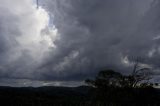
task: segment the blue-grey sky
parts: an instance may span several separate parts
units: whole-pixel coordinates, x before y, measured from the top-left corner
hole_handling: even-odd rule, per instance
[[[129,57],[139,57],[143,58],[142,66],[152,67],[153,71],[158,75],[160,66],[159,64],[160,56],[160,21],[159,17],[160,11],[160,0],[39,0],[39,7],[37,10],[35,0],[0,0],[0,85],[15,86],[34,86],[53,85],[76,86],[82,84],[85,79],[94,76],[100,69],[114,69],[122,73],[127,74],[132,70],[132,65],[128,58]],[[156,77],[156,81],[160,80]]]

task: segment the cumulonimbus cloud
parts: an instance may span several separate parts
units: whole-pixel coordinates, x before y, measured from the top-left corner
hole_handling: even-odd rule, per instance
[[[54,75],[63,75],[62,80],[66,75],[68,79],[82,79],[87,76],[91,76],[95,74],[98,70],[106,68],[113,68],[122,71],[123,73],[127,73],[131,72],[127,69],[130,67],[127,62],[125,62],[126,57],[130,57],[131,56],[136,57],[140,57],[144,58],[144,64],[151,66],[158,66],[157,60],[159,55],[158,50],[158,39],[154,40],[157,36],[159,32],[158,27],[158,16],[159,12],[158,8],[160,3],[154,0],[141,0],[137,1],[133,0],[120,0],[122,1],[114,0],[99,1],[97,0],[87,0],[89,1],[80,0],[76,1],[72,0],[56,0],[52,1],[48,0],[44,2],[44,8],[54,15],[54,23],[58,31],[59,35],[59,39],[55,41],[57,48],[57,52],[50,55],[51,59],[46,61],[44,67],[45,72],[49,69],[48,73],[57,73]],[[57,78],[55,77],[48,75],[45,76],[48,78]]]
[[[0,38],[0,76],[6,78],[39,80],[62,81],[81,81],[88,77],[93,77],[100,69],[111,68],[116,69],[123,73],[129,73],[130,65],[128,65],[127,58],[131,56],[144,58],[144,64],[151,66],[157,70],[159,70],[159,50],[159,33],[160,35],[159,26],[159,16],[160,2],[157,0],[104,0],[106,1],[98,0],[39,0],[40,7],[38,10],[32,0],[13,0],[15,1],[6,0],[4,1],[0,1]]]
[[[1,0],[0,3],[0,34],[0,65],[0,76],[6,78],[6,77],[17,78],[34,78],[33,73],[42,61],[45,56],[50,50],[50,48],[54,48],[55,45],[54,45],[52,41],[58,33],[54,27],[48,27],[49,23],[49,16],[47,12],[42,8],[37,9],[32,0],[16,0],[12,1],[8,0]]]

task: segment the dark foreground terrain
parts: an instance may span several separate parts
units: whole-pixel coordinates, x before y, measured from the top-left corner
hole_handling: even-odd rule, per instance
[[[101,92],[102,91],[95,91],[97,90],[90,87],[84,86],[80,86],[82,87],[41,87],[37,88],[29,87],[16,88],[10,87],[0,87],[0,102],[1,106],[128,106],[138,106],[136,105],[145,106],[160,106],[160,90],[158,89],[149,88],[141,89],[130,89],[110,88]]]

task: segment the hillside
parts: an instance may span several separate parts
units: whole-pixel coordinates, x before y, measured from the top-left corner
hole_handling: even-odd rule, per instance
[[[0,87],[0,101],[1,105],[6,106],[95,106],[107,106],[105,105],[111,106],[109,105],[118,106],[122,106],[127,105],[134,106],[138,104],[144,105],[148,105],[149,106],[154,104],[154,106],[158,106],[160,103],[160,90],[158,89],[112,89],[112,92],[111,90],[109,96],[103,96],[103,98],[98,98],[97,94],[94,93],[92,88],[86,86],[74,87],[49,87],[45,86],[47,87],[40,87],[36,88],[32,87],[23,87],[19,88],[13,87]],[[131,91],[135,91],[132,94]],[[103,91],[105,95],[106,92]]]
[[[4,106],[8,105],[13,106],[43,106],[41,105],[49,106],[54,104],[55,106],[56,104],[59,105],[73,104],[77,104],[77,102],[87,101],[88,97],[87,98],[88,94],[90,88],[85,86],[75,87],[49,87],[45,86],[47,87],[40,87],[36,88],[32,87],[23,87],[19,88],[13,87],[0,87],[0,103],[4,105]]]

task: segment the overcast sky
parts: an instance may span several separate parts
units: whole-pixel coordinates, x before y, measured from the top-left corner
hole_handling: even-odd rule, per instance
[[[0,86],[45,86],[49,85],[66,86],[75,86],[83,84],[84,79],[94,77],[99,70],[106,69],[113,69],[119,72],[126,74],[130,73],[132,69],[131,61],[127,58],[132,57],[139,57],[143,58],[142,64],[153,68],[153,70],[158,76],[160,72],[160,17],[160,0],[39,0],[39,8],[37,8],[35,0],[0,0]],[[159,82],[159,77],[154,80]]]

